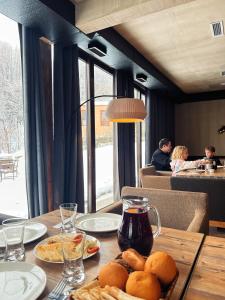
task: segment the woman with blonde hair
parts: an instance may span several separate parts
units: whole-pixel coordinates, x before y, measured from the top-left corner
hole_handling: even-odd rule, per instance
[[[184,169],[187,169],[196,168],[201,164],[205,164],[205,160],[187,161],[186,161],[188,157],[188,148],[185,146],[176,146],[173,151],[171,157],[171,163],[170,163],[173,174],[174,175],[178,172]]]

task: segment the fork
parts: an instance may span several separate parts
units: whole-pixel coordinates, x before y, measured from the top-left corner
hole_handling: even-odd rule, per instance
[[[48,299],[55,300],[59,299],[61,296],[61,295],[67,284],[67,282],[65,278],[62,278],[57,284],[54,288],[49,294],[48,297]]]

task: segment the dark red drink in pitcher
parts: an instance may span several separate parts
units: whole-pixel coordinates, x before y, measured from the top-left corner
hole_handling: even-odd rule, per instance
[[[144,199],[123,199],[123,215],[121,225],[118,231],[118,242],[121,252],[129,248],[133,248],[141,254],[146,256],[150,254],[153,244],[153,237],[159,236],[161,226],[159,217],[158,212],[154,207],[150,206],[148,200]],[[154,211],[157,217],[157,228],[156,232],[152,233],[151,225],[150,224],[149,217],[148,213],[151,208]]]

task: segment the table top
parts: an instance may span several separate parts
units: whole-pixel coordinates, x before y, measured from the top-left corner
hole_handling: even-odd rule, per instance
[[[225,168],[219,168],[213,173],[206,172],[202,171],[204,172],[200,172],[197,170],[198,171],[193,170],[189,170],[181,172],[179,172],[175,175],[178,176],[191,176],[208,177],[225,177]]]
[[[195,233],[189,232],[166,228],[162,228],[162,232],[158,238],[154,241],[153,251],[160,250],[165,251],[171,255],[175,259],[179,272],[179,276],[172,294],[170,300],[176,300],[180,298],[187,284],[189,277],[202,242],[204,235],[199,233]],[[115,232],[111,233],[92,234],[100,240],[101,244],[100,253],[84,261],[84,264],[86,276],[86,281],[90,281],[96,277],[99,271],[100,266],[114,259],[120,252],[117,242],[117,236]],[[32,263],[37,265],[44,269],[47,274],[47,284],[43,293],[38,299],[47,299],[47,295],[54,287],[59,279],[60,279],[63,265],[44,262],[35,258],[32,251],[34,247],[39,241],[36,241],[26,246],[26,262]],[[60,222],[60,215],[58,209],[56,211],[43,215],[32,220],[45,224],[48,228],[48,233],[43,238],[59,233],[59,230],[52,227],[56,224]]]
[[[225,299],[225,239],[216,237],[206,236],[202,247],[196,264],[191,277],[184,299],[186,300],[221,299],[219,300]]]

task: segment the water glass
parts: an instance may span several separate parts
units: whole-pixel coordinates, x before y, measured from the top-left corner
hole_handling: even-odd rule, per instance
[[[5,260],[8,261],[23,261],[25,258],[25,250],[23,242],[24,236],[24,230],[27,219],[15,218],[9,218],[11,219],[7,219],[2,222],[5,241],[6,250],[5,251]]]
[[[67,279],[68,284],[79,285],[83,283],[85,278],[84,268],[83,263],[83,257],[85,245],[85,241],[86,237],[85,233],[77,230],[78,231],[66,233],[62,233],[61,238],[62,236],[62,247],[64,262],[63,276]]]
[[[62,224],[62,228],[64,232],[71,232],[75,231],[75,226],[77,210],[77,204],[75,203],[64,203],[59,205]]]

